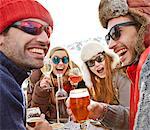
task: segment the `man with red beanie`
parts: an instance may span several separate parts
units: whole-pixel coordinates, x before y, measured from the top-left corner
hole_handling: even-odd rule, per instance
[[[131,81],[130,96],[130,121],[129,119],[130,125],[130,130],[136,129],[137,130],[142,130],[140,129],[146,130],[150,129],[150,0],[101,0],[99,7],[99,18],[103,27],[108,29],[109,31],[105,38],[109,46],[109,48],[114,50],[119,56],[122,63],[122,66],[127,67],[127,74]],[[122,119],[125,117],[123,112],[122,114]]]
[[[34,0],[0,0],[0,130],[25,130],[25,100],[22,92],[21,85],[24,79],[28,77],[28,72],[33,69],[40,69],[43,65],[43,59],[46,54],[48,50],[50,45],[49,38],[52,32],[53,25],[53,21],[49,12],[38,2]],[[44,120],[36,124],[35,129],[38,130],[52,130],[47,121]]]

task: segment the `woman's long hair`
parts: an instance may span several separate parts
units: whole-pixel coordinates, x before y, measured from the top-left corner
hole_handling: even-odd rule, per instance
[[[94,94],[93,96],[94,100],[103,102],[105,103],[114,104],[114,98],[116,94],[115,90],[113,86],[113,73],[111,67],[112,58],[109,56],[105,54],[104,53],[105,59],[105,70],[106,74],[105,78],[100,78],[94,74],[94,73],[90,71],[91,77],[92,82],[94,87]]]

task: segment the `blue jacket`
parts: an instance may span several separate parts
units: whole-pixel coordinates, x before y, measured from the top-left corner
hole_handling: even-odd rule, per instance
[[[25,125],[25,101],[24,96],[22,92],[21,85],[24,80],[28,77],[27,71],[24,70],[18,67],[9,59],[1,52],[0,53],[0,130],[24,130],[26,129],[24,123]]]

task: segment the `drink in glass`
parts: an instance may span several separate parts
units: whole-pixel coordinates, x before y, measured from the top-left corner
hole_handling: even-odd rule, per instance
[[[41,69],[42,73],[46,76],[49,77],[52,71],[52,67],[53,68],[51,63],[51,59],[47,57],[45,57],[43,63],[44,61],[44,65]]]
[[[87,107],[90,103],[90,98],[88,90],[85,88],[83,89],[75,89],[70,91],[70,106],[73,113],[77,121],[77,122],[81,123],[85,121],[86,120],[87,120],[89,112],[87,109]]]
[[[34,127],[36,122],[42,121],[41,120],[41,116],[40,118],[41,112],[39,108],[40,107],[34,107],[32,108],[28,108],[27,111],[27,115],[26,116],[28,125],[32,127]]]
[[[81,80],[82,82],[82,75],[80,70],[78,69],[80,68],[72,68],[69,72],[69,80],[75,85],[77,85]]]
[[[82,77],[81,76],[73,75],[69,77],[71,81],[75,84],[80,82],[82,79]]]

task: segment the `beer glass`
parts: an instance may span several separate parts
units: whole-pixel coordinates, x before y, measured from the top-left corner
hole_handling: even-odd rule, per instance
[[[40,116],[41,114],[40,108],[38,107],[34,107],[32,108],[27,108],[26,120],[28,125],[32,127],[34,127],[36,122],[38,122],[42,120]]]
[[[69,70],[69,80],[77,87],[78,84],[81,80],[82,82],[82,75],[80,70],[78,69],[80,68],[73,68]]]
[[[72,112],[76,119],[79,124],[80,122],[80,126],[83,126],[88,118],[89,110],[88,112],[87,107],[90,103],[90,98],[88,90],[85,88],[81,88],[83,89],[75,89],[70,91],[70,107],[72,111]]]

